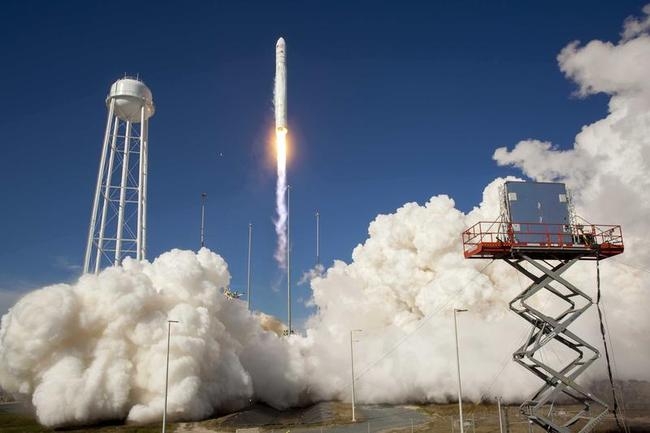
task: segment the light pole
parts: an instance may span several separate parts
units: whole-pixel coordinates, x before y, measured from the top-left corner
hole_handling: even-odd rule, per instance
[[[503,433],[502,411],[501,408],[501,397],[497,397],[498,410],[499,420],[499,428],[500,433]]]
[[[207,192],[206,194],[205,192],[201,194],[201,221],[200,240],[200,244],[201,248],[205,247],[205,204],[207,196]]]
[[[169,365],[170,343],[171,324],[179,322],[176,320],[168,320],[168,331],[167,348],[166,367],[165,384],[165,388],[164,407],[163,416],[162,433],[165,433],[166,429],[167,402],[168,392],[168,385]]]
[[[315,215],[316,219],[316,265],[320,265],[320,214],[318,210]]]
[[[249,222],[248,231],[248,246],[247,269],[247,306],[250,311],[251,305],[251,262],[252,240],[252,234],[253,224]]]
[[[458,340],[457,319],[457,313],[466,312],[469,310],[465,309],[458,309],[454,308],[454,326],[456,349],[457,370],[458,378],[458,395],[459,413],[460,429],[460,433],[464,433],[463,417],[462,406],[462,394],[461,373],[460,369],[459,346]]]
[[[355,384],[354,363],[354,358],[353,343],[359,340],[353,340],[353,332],[360,332],[363,330],[357,329],[354,330],[350,330],[350,345],[351,367],[352,389],[352,422],[356,422],[355,413],[355,397],[356,399],[355,390]]]

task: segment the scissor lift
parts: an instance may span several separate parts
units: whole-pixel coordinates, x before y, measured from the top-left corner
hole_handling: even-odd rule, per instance
[[[522,404],[521,410],[531,422],[549,432],[568,433],[588,433],[609,411],[608,405],[575,381],[600,355],[597,349],[567,328],[594,303],[591,297],[564,278],[563,274],[573,265],[581,260],[601,260],[622,253],[624,249],[620,226],[604,225],[525,223],[504,220],[497,222],[479,222],[462,233],[465,257],[469,259],[502,259],[533,282],[509,303],[510,309],[530,323],[532,328],[525,342],[513,355],[515,361],[540,378],[544,383],[531,398]],[[552,342],[561,344],[573,354],[571,360],[559,367],[548,359],[543,359],[540,349]],[[581,405],[577,413],[563,416],[554,411],[554,405],[562,395]],[[534,296],[543,292],[550,293],[559,301],[552,306],[534,301]]]

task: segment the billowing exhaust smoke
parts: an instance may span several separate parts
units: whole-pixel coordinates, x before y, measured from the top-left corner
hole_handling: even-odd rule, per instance
[[[274,333],[263,330],[257,317],[250,314],[243,302],[231,300],[222,294],[230,279],[226,264],[220,256],[202,248],[198,253],[176,250],[164,254],[151,263],[126,259],[122,267],[111,267],[96,275],[83,275],[77,283],[49,286],[26,295],[3,317],[0,335],[0,386],[8,392],[31,395],[40,422],[49,426],[74,425],[109,419],[149,422],[160,419],[163,406],[167,319],[179,320],[172,327],[170,357],[168,414],[171,419],[199,419],[218,411],[228,411],[246,406],[254,395],[254,383],[265,383],[264,396],[268,402],[279,406],[295,402],[284,387],[292,385],[290,380],[271,381],[263,376],[281,374],[288,351],[283,340]]]

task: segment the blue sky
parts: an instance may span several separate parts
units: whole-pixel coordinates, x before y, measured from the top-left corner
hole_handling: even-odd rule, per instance
[[[0,5],[0,50],[3,59],[0,71],[4,103],[0,108],[0,194],[2,198],[0,268],[0,292],[22,292],[41,285],[74,280],[82,260],[106,114],[104,100],[110,84],[125,73],[140,75],[153,92],[157,110],[150,123],[149,258],[172,248],[196,249],[199,243],[200,194],[207,191],[207,244],[229,262],[235,288],[245,288],[248,221],[254,223],[254,308],[285,318],[286,304],[281,274],[273,261],[275,238],[273,227],[275,175],[271,143],[273,127],[272,97],[275,42],[280,35],[287,40],[288,110],[291,150],[288,181],[292,186],[293,271],[297,280],[315,261],[315,210],[321,212],[322,260],[328,266],[334,258],[349,261],[353,247],[366,239],[368,223],[378,214],[391,212],[407,201],[424,202],[434,194],[449,193],[464,212],[479,202],[484,185],[495,177],[517,173],[498,166],[490,159],[495,148],[533,137],[569,147],[580,127],[606,114],[606,97],[573,98],[574,86],[563,77],[556,64],[556,54],[572,40],[617,40],[624,18],[640,12],[643,2],[550,1],[330,2],[64,2],[8,1]],[[308,286],[296,286],[296,321],[301,322],[309,313],[298,301],[309,297]]]

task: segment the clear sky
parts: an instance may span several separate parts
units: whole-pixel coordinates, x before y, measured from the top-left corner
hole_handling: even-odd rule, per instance
[[[451,195],[463,212],[479,202],[484,185],[497,176],[518,174],[491,161],[493,150],[533,136],[569,148],[581,126],[601,118],[607,109],[605,97],[573,98],[574,86],[561,75],[556,62],[557,53],[572,40],[617,40],[624,17],[639,13],[644,1],[492,1],[384,2],[380,1],[240,2],[63,2],[5,1],[0,6],[0,80],[3,90],[0,111],[0,210],[0,304],[18,293],[47,284],[71,281],[78,276],[83,257],[106,114],[104,99],[111,83],[125,74],[138,74],[152,90],[157,110],[150,122],[150,154],[148,248],[150,259],[172,248],[196,249],[199,243],[200,193],[207,192],[207,245],[228,260],[235,289],[245,289],[248,221],[254,224],[253,307],[285,318],[286,306],[283,278],[273,259],[275,169],[272,148],[273,120],[272,96],[276,39],[282,35],[287,41],[289,137],[290,141],[289,182],[292,186],[293,272],[297,279],[315,263],[315,210],[321,212],[322,260],[327,267],[335,259],[350,260],[352,249],[366,239],[368,223],[379,213],[389,213],[408,201],[423,202],[440,193]],[[295,286],[295,321],[301,323],[310,311],[301,305],[309,296],[308,286]]]

